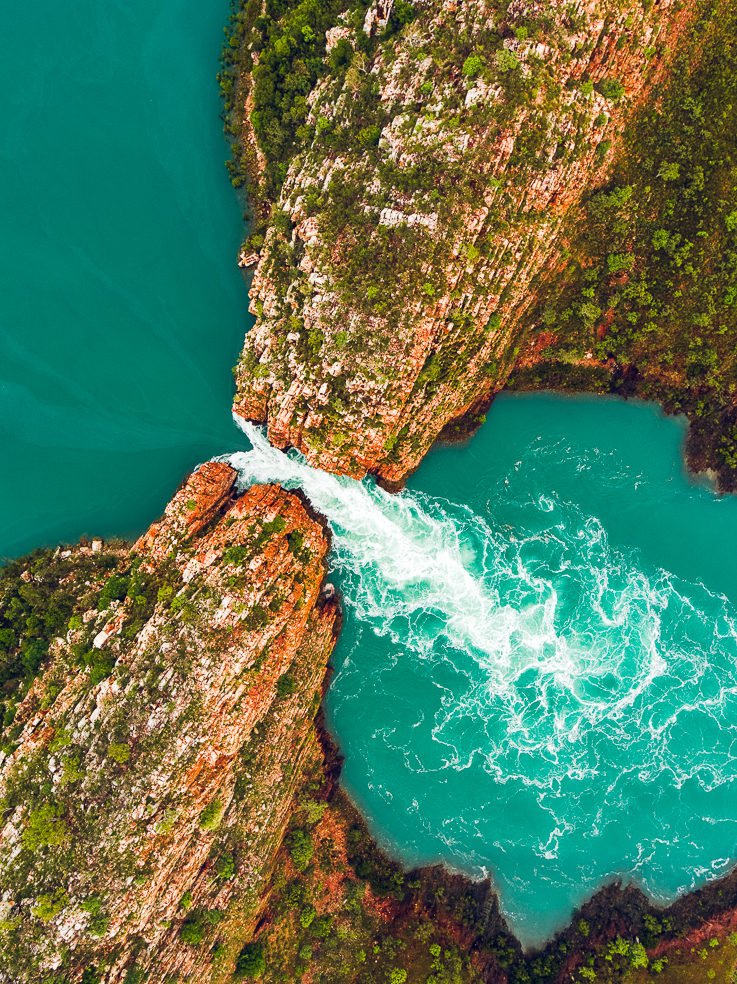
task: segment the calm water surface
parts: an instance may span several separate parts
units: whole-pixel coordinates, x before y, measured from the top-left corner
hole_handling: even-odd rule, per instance
[[[74,0],[40,3],[5,3],[0,10],[0,213],[4,218],[0,249],[0,446],[3,479],[0,518],[0,557],[88,533],[133,535],[159,514],[179,481],[197,462],[225,449],[246,446],[230,421],[231,372],[247,323],[247,295],[234,261],[242,222],[223,163],[228,153],[218,118],[217,59],[229,10],[227,0]]]

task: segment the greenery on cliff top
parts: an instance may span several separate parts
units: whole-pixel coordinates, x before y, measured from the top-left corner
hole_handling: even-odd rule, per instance
[[[381,426],[381,420],[370,416],[348,381],[353,374],[382,386],[393,383],[392,363],[412,352],[416,320],[449,290],[447,273],[467,261],[452,295],[441,347],[422,368],[412,396],[416,401],[446,385],[472,396],[505,373],[516,352],[468,372],[468,364],[481,350],[495,324],[477,325],[471,312],[496,285],[478,283],[472,271],[484,260],[501,270],[521,264],[535,246],[535,228],[547,219],[519,203],[530,174],[580,159],[588,150],[592,134],[603,135],[608,119],[593,121],[584,89],[561,90],[557,58],[565,65],[588,55],[604,38],[593,37],[571,54],[570,37],[586,25],[571,9],[561,18],[546,10],[510,12],[505,2],[447,12],[438,5],[399,5],[383,33],[370,38],[362,31],[363,5],[336,19],[349,34],[318,67],[316,57],[307,72],[302,16],[314,7],[306,2],[281,7],[271,22],[253,20],[252,34],[242,33],[237,55],[224,52],[245,73],[257,48],[260,62],[253,70],[253,129],[265,162],[266,179],[257,185],[254,152],[247,144],[248,129],[233,121],[225,125],[238,137],[230,170],[236,184],[250,174],[249,196],[256,216],[247,248],[260,248],[269,225],[267,261],[261,273],[269,281],[273,343],[262,363],[246,345],[238,373],[251,380],[271,374],[288,386],[295,360],[308,381],[320,376],[327,361],[342,360],[346,372],[328,377],[329,405],[318,408],[322,420],[304,439],[314,447],[351,445],[351,415],[360,414],[362,427]],[[301,307],[313,292],[304,275],[305,243],[292,236],[291,212],[299,193],[302,213],[316,218],[320,242],[311,248],[312,259],[329,278],[331,300],[308,330]],[[525,117],[501,182],[489,173],[498,140],[521,113]],[[418,439],[405,428],[387,441],[385,461],[400,457]],[[465,243],[468,214],[494,199],[481,230]],[[230,120],[243,119],[249,77],[242,75]],[[299,171],[299,189],[286,182],[279,208],[273,205],[290,161]],[[612,77],[599,86],[613,102],[621,96],[621,84]],[[294,89],[298,84],[311,94],[311,115]],[[537,56],[538,41],[556,51],[555,59]],[[335,163],[326,189],[321,167]],[[522,229],[521,259],[512,242]],[[294,410],[298,417],[309,409],[305,399]],[[392,142],[400,144],[405,159],[398,161]],[[506,45],[524,45],[518,56]],[[480,99],[467,98],[476,86]]]
[[[117,553],[95,553],[83,555],[76,551],[63,558],[60,550],[37,549],[27,556],[10,561],[0,569],[0,710],[2,725],[2,750],[9,754],[19,731],[13,724],[17,706],[40,671],[54,637],[65,636],[70,627],[82,628],[82,612],[97,604],[104,583],[113,584],[117,578],[111,573],[121,566]]]
[[[658,104],[646,103],[625,131],[623,149],[616,162],[609,185],[590,194],[571,242],[568,266],[555,284],[542,287],[542,298],[532,317],[555,336],[554,344],[543,354],[569,366],[591,349],[596,357],[616,365],[613,387],[660,400],[672,411],[687,411],[692,420],[691,454],[695,464],[722,469],[722,483],[733,486],[737,457],[737,420],[734,397],[737,392],[737,5],[707,3],[693,30],[694,42],[679,53]],[[516,374],[516,384],[544,386],[549,370],[543,365]]]

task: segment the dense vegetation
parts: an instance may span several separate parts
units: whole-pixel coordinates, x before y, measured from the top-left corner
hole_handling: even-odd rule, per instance
[[[119,640],[132,640],[150,617],[157,601],[167,604],[176,612],[186,608],[188,597],[174,598],[174,589],[181,586],[176,576],[167,568],[153,576],[142,569],[139,561],[129,557],[128,546],[121,541],[105,552],[95,553],[77,548],[62,550],[39,549],[0,568],[0,710],[2,726],[2,750],[9,754],[14,748],[21,729],[14,721],[18,706],[36,677],[42,672],[53,639],[59,636],[69,640],[76,668],[87,671],[89,686],[94,686],[110,674],[117,658],[120,641],[105,650],[93,646],[96,620],[84,621],[83,613],[125,610]],[[61,667],[59,682],[50,681],[46,688],[45,706],[58,695],[65,669]]]
[[[219,77],[227,114],[237,105],[241,111],[244,92],[239,84],[239,72],[253,71],[253,108],[250,121],[266,162],[260,191],[253,184],[249,190],[252,197],[266,196],[274,201],[283,182],[289,163],[297,152],[311,145],[321,125],[307,125],[308,107],[306,97],[321,79],[343,75],[350,69],[354,55],[352,45],[342,39],[328,55],[325,32],[334,27],[347,24],[357,29],[362,25],[370,3],[365,0],[266,0],[263,17],[259,0],[241,0],[237,8],[234,0],[230,22],[233,28],[221,56],[224,68]],[[381,38],[370,39],[359,30],[360,52],[370,56],[380,42],[390,38],[416,15],[411,4],[398,0]],[[238,188],[250,177],[245,147],[238,141],[233,147],[233,160],[228,165],[234,185]],[[229,128],[235,137],[242,137],[238,124],[231,123]],[[254,68],[254,55],[258,63]]]
[[[692,927],[735,903],[737,883],[734,876],[680,900],[669,910],[654,909],[637,889],[613,886],[598,893],[542,951],[523,954],[517,940],[508,932],[489,884],[473,883],[435,867],[405,872],[379,849],[358,812],[340,790],[325,800],[324,779],[318,774],[308,781],[299,797],[272,878],[268,906],[257,941],[246,946],[235,979],[258,979],[271,984],[307,979],[326,984],[460,984],[508,979],[511,984],[546,984],[571,977],[577,984],[655,984],[697,984],[705,976],[722,984],[728,983],[737,954],[737,934],[717,932],[698,946],[679,943]],[[673,941],[667,955],[655,956],[652,951],[663,941]]]
[[[533,316],[556,340],[543,354],[562,363],[576,363],[588,351],[615,368],[614,387],[662,401],[672,411],[686,410],[692,419],[692,453],[698,465],[722,469],[722,483],[733,486],[737,457],[735,398],[737,386],[737,5],[706,3],[693,31],[697,42],[677,55],[667,87],[658,103],[644,105],[625,132],[625,140],[608,185],[590,194],[570,245],[569,264],[556,284],[541,288],[542,299]],[[515,375],[522,384],[549,371],[541,368]]]
[[[14,748],[19,729],[14,723],[17,706],[40,671],[53,638],[66,634],[70,629],[82,629],[82,612],[108,597],[119,580],[112,573],[119,565],[118,555],[111,553],[85,553],[63,551],[69,555],[63,558],[60,550],[36,549],[29,555],[9,562],[0,569],[0,682],[3,698],[0,702],[2,718],[2,750],[8,753]],[[106,581],[108,595],[100,589]]]

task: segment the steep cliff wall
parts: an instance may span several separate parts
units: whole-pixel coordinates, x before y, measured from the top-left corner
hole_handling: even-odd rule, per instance
[[[305,764],[320,758],[312,725],[333,640],[337,604],[321,596],[328,540],[323,528],[310,518],[298,497],[273,486],[253,487],[240,497],[233,492],[235,473],[225,464],[210,462],[193,475],[168,506],[165,517],[138,541],[95,595],[97,603],[53,642],[45,668],[17,709],[12,743],[2,755],[0,854],[2,981],[68,980],[157,982],[180,974],[206,980],[231,973],[241,946],[256,924],[261,898]]]
[[[302,50],[310,5],[281,5],[282,20],[259,24],[245,40],[259,64],[240,80],[261,147],[277,161],[290,116],[304,114],[304,124],[293,133],[289,162],[276,165],[276,183],[284,176],[251,290],[252,309],[258,318],[236,370],[235,413],[268,424],[270,440],[279,447],[298,446],[316,466],[357,477],[371,471],[395,486],[413,469],[444,426],[476,408],[478,413],[505,381],[521,350],[520,317],[534,298],[529,285],[558,266],[568,240],[561,232],[586,188],[605,179],[619,134],[635,106],[667,75],[670,58],[690,20],[692,7],[667,1],[606,10],[594,2],[525,5],[429,0],[421,4],[352,4],[324,39],[324,67],[299,107],[288,91],[316,60]],[[260,106],[259,95],[267,84],[276,102],[292,107],[279,118]],[[243,118],[240,132],[248,138],[250,123]]]

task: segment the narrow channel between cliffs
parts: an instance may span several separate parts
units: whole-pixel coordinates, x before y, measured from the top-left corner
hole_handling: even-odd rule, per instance
[[[567,457],[570,476],[587,474],[589,483],[644,485],[650,478],[627,473],[629,466],[598,449],[548,448],[544,436],[531,443],[504,481],[460,501],[409,489],[392,496],[369,479],[361,483],[311,468],[297,451],[283,453],[270,445],[259,428],[238,419],[254,450],[224,457],[239,473],[239,486],[270,482],[301,489],[332,526],[332,570],[343,592],[347,623],[336,656],[338,671],[328,698],[328,717],[346,755],[345,782],[383,846],[408,865],[439,860],[474,877],[491,874],[510,925],[525,945],[542,944],[600,886],[618,877],[637,882],[657,905],[726,872],[733,861],[737,828],[730,805],[737,771],[732,745],[737,696],[737,610],[724,594],[659,567],[610,537],[604,523],[573,500],[567,487],[552,487]],[[552,469],[553,457],[559,469],[541,488],[534,475]],[[706,490],[692,490],[697,499],[711,496]]]

